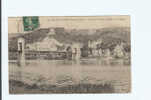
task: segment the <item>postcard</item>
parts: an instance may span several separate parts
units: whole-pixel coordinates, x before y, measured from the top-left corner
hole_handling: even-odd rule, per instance
[[[131,57],[130,20],[130,16],[118,16],[46,16],[31,16],[9,17],[8,20],[8,48],[9,58],[8,62],[9,66],[9,93],[12,94],[61,94],[84,93],[131,93]]]

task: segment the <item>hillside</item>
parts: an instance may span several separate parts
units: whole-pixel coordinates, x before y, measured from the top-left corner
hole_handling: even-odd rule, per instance
[[[69,31],[64,29],[65,28],[55,28],[55,30],[56,34],[52,36],[61,43],[67,43],[76,42],[87,43],[88,40],[96,40],[101,38],[103,41],[103,45],[104,43],[105,47],[112,42],[114,42],[116,45],[116,42],[121,41],[123,41],[127,43],[128,44],[130,44],[130,28],[128,27],[117,27],[113,28],[104,28],[100,29],[92,30],[85,29],[81,30],[74,29]],[[40,29],[29,33],[23,34],[22,33],[13,35],[9,34],[9,50],[16,50],[17,48],[17,39],[18,37],[22,37],[25,38],[25,42],[28,43],[33,43],[39,41],[39,42],[43,40],[47,35],[49,33],[49,29],[47,28],[45,29]]]

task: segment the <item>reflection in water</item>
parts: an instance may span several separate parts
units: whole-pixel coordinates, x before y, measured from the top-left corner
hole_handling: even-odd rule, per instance
[[[106,82],[111,82],[114,87],[116,88],[116,92],[121,92],[123,89],[123,92],[128,91],[129,91],[130,83],[130,61],[121,59],[110,59],[92,58],[94,59],[90,59],[70,60],[30,60],[26,61],[26,66],[18,66],[17,62],[10,62],[9,65],[9,73],[10,79],[22,81],[29,84],[52,84],[59,85],[72,84],[87,83],[98,84]],[[126,87],[126,91],[125,89]]]
[[[35,66],[40,64],[38,63],[42,64],[47,65],[47,64],[54,65],[68,65],[66,66],[70,65],[68,66],[75,65],[82,65],[80,66],[87,65],[85,66],[93,65],[102,66],[100,65],[105,66],[120,66],[118,65],[122,66],[120,65],[125,66],[130,66],[130,60],[128,59],[120,59],[104,58],[91,58],[87,59],[73,60],[66,60],[68,59],[64,60],[38,60],[40,59],[36,60],[26,60],[26,62],[23,62],[26,64],[21,64],[15,61],[14,62],[10,61],[11,64],[17,63],[18,65],[16,66],[27,66],[31,64],[32,64],[36,65]]]

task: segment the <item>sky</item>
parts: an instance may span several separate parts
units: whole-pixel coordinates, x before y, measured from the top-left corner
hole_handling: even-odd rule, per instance
[[[79,17],[72,16],[68,17],[62,16],[61,17],[55,16],[48,17],[44,16],[40,16],[39,18],[40,28],[58,27],[64,27],[66,29],[96,29],[108,27],[129,27],[130,25],[130,17],[128,16],[88,16],[90,17],[82,16],[77,16]],[[8,33],[12,33],[23,32],[23,28],[22,17],[9,17],[8,20]]]

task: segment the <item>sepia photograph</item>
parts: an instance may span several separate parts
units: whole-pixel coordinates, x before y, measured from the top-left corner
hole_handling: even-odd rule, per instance
[[[115,15],[113,16],[24,16],[8,17],[8,65],[9,81],[9,94],[63,94],[84,93],[82,94],[91,93],[99,94],[102,93],[131,93],[131,33],[130,16],[126,15]]]

